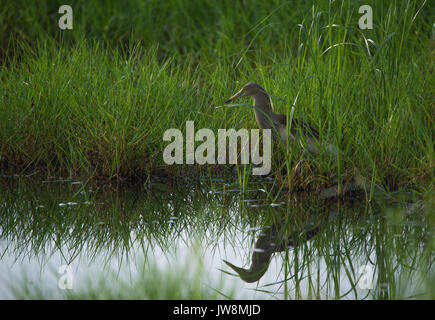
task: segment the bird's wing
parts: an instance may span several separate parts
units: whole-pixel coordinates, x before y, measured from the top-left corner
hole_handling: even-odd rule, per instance
[[[275,125],[282,126],[286,126],[287,120],[285,115],[281,114],[272,114],[272,119],[275,124]]]
[[[319,138],[319,132],[308,123],[303,121],[293,119],[292,130],[293,132],[293,126],[296,127],[294,128],[295,132],[297,130],[296,128],[299,128],[301,128],[300,129],[304,135],[311,136],[315,138],[317,141]]]
[[[299,120],[293,119],[292,121],[291,130],[291,134],[296,135],[299,127],[300,131],[301,130],[304,135],[311,136],[318,140],[319,136],[319,135],[318,131],[311,126],[306,122],[301,121]],[[283,114],[273,114],[273,120],[274,122],[278,127],[283,126],[285,129],[287,122],[287,116]]]

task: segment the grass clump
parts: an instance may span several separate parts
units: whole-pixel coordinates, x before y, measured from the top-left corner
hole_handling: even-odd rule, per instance
[[[309,3],[294,2],[276,3],[254,2],[245,7],[242,3],[164,2],[157,1],[117,3],[79,2],[74,4],[74,30],[65,32],[57,28],[57,2],[41,2],[20,6],[19,2],[7,2],[0,16],[5,22],[2,35],[4,65],[0,70],[0,162],[3,168],[27,172],[36,170],[79,177],[142,178],[159,169],[175,174],[185,171],[208,172],[210,166],[168,166],[163,163],[162,152],[167,144],[162,138],[166,129],[175,128],[184,130],[186,120],[194,120],[196,130],[205,127],[217,132],[218,128],[256,128],[255,118],[244,108],[214,109],[245,82],[252,81],[260,83],[273,95],[276,112],[288,114],[292,103],[296,101],[294,117],[308,121],[320,131],[320,140],[334,143],[342,152],[333,160],[327,153],[311,156],[291,149],[289,154],[274,157],[273,171],[278,174],[285,165],[291,187],[329,184],[348,179],[361,172],[373,183],[391,189],[409,186],[425,192],[433,186],[434,130],[433,53],[431,43],[430,5],[426,2],[405,1],[357,3],[352,1]],[[360,30],[358,9],[363,3],[373,6],[375,24],[373,30]],[[17,12],[23,23],[15,27],[8,12]]]

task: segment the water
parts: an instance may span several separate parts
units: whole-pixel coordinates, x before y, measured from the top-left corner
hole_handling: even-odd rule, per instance
[[[251,182],[242,195],[236,184],[214,179],[212,188],[208,179],[195,186],[169,187],[163,184],[134,187],[104,188],[68,179],[44,179],[11,177],[2,179],[0,185],[0,298],[57,298],[220,299],[230,298],[249,299],[366,299],[434,298],[435,280],[433,262],[433,219],[423,202],[391,198],[376,199],[369,203],[360,198],[319,200],[314,195],[298,194],[275,196],[269,179]]]

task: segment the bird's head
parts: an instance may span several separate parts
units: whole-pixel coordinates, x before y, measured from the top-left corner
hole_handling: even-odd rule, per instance
[[[241,90],[240,90],[228,99],[225,103],[228,103],[240,97],[254,96],[260,93],[266,94],[266,91],[259,85],[255,83],[251,82],[243,86]]]

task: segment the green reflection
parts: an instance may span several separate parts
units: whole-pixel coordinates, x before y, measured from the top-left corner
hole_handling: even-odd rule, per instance
[[[267,180],[252,182],[245,193],[240,193],[236,185],[215,181],[212,193],[208,184],[173,187],[160,184],[147,189],[140,187],[122,187],[115,189],[99,190],[97,186],[70,181],[44,182],[26,179],[5,179],[0,185],[0,225],[1,255],[3,260],[12,258],[23,263],[34,260],[40,261],[41,271],[49,267],[43,264],[55,254],[60,254],[67,265],[85,260],[103,271],[115,258],[120,270],[133,262],[141,271],[133,275],[132,285],[113,276],[109,287],[104,280],[113,270],[96,277],[96,284],[75,292],[68,292],[63,298],[111,298],[188,299],[246,297],[299,299],[365,299],[434,298],[433,233],[434,219],[429,201],[417,201],[410,196],[379,199],[371,204],[357,198],[343,200],[335,199],[320,200],[311,194],[274,197]],[[24,282],[27,278],[14,269],[14,276],[22,281],[20,291],[15,285],[14,296],[19,298],[50,297],[52,293],[36,285],[37,290],[29,291]],[[169,268],[160,267],[157,251],[168,261]],[[189,254],[184,254],[183,247],[188,249]]]

